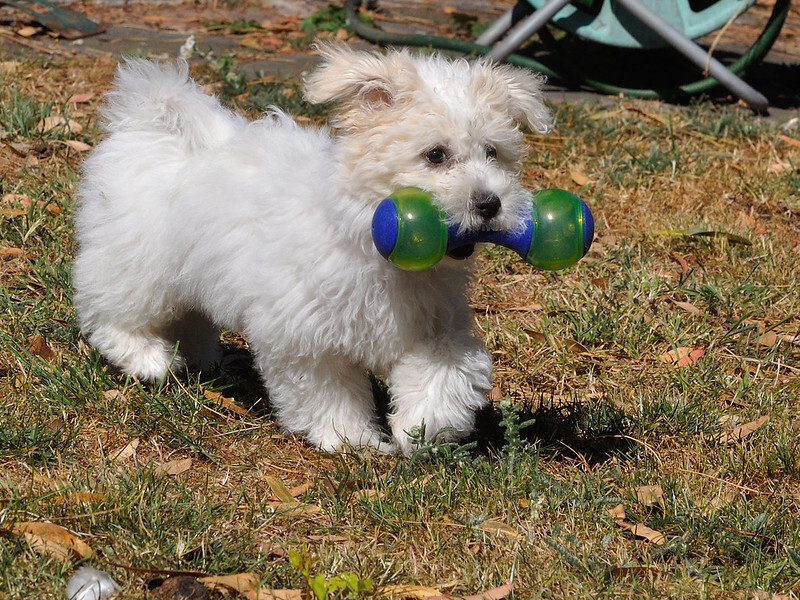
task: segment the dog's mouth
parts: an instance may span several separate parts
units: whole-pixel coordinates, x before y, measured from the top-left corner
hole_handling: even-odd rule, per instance
[[[475,248],[475,244],[467,244],[454,248],[448,252],[447,251],[447,256],[457,260],[464,260],[469,258],[474,252]]]

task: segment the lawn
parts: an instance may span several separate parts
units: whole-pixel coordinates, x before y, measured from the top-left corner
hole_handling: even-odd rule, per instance
[[[495,390],[475,436],[464,445],[428,445],[409,457],[319,453],[278,430],[250,363],[246,340],[227,332],[225,369],[219,375],[183,374],[154,389],[117,375],[82,341],[70,301],[71,215],[81,159],[100,136],[96,110],[114,69],[112,58],[37,57],[0,53],[0,562],[0,599],[61,598],[75,569],[84,564],[108,573],[121,588],[119,598],[353,598],[357,597],[582,598],[790,598],[800,594],[800,287],[800,125],[785,129],[742,110],[699,101],[683,107],[614,98],[605,103],[552,103],[559,125],[549,137],[528,136],[532,152],[523,172],[529,187],[561,187],[582,196],[595,214],[597,234],[593,249],[577,266],[558,273],[537,272],[506,250],[486,247],[478,257],[472,294],[475,322],[495,360]],[[206,59],[194,63],[194,75],[249,115],[276,101],[313,123],[325,118],[302,103],[296,83],[266,78],[247,83],[231,61]],[[180,584],[193,588],[197,596],[178,595]]]

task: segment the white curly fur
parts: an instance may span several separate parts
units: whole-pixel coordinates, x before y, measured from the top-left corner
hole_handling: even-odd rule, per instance
[[[466,297],[470,262],[448,259],[424,273],[403,272],[382,258],[372,244],[370,230],[371,216],[379,201],[403,185],[430,190],[451,221],[466,229],[484,226],[514,230],[529,196],[515,173],[524,148],[520,124],[545,133],[552,121],[540,97],[541,79],[533,73],[491,63],[418,56],[406,52],[362,53],[343,47],[322,47],[322,65],[306,80],[306,97],[312,102],[336,102],[334,121],[340,132],[303,127],[277,109],[253,123],[225,108],[189,80],[187,66],[132,60],[120,66],[104,112],[107,135],[85,162],[74,224],[79,248],[74,265],[74,302],[84,336],[105,358],[127,374],[155,382],[188,363],[204,368],[219,360],[218,332],[221,327],[245,334],[281,425],[322,449],[336,450],[344,443],[410,451],[409,430],[423,424],[428,438],[440,432],[449,440],[468,434],[491,386],[491,363],[483,345],[470,333],[471,319]],[[391,397],[389,420],[394,442],[381,439],[367,370],[385,376]],[[475,197],[491,192],[502,202],[497,215],[480,216]],[[446,162],[432,165],[425,154],[434,147],[446,151]]]

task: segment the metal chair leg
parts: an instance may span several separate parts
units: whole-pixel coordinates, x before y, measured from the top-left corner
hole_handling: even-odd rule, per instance
[[[746,102],[754,111],[765,112],[769,104],[768,99],[728,69],[721,63],[712,57],[698,45],[637,0],[611,0],[617,2],[641,22],[656,32],[667,42],[702,70],[708,69],[708,73],[722,85]]]
[[[523,44],[537,31],[542,27],[560,10],[571,0],[549,0],[545,5],[536,10],[502,41],[495,46],[487,55],[487,57],[498,62],[503,60],[518,49]]]

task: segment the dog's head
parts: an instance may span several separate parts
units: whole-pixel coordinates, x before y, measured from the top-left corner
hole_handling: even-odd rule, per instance
[[[414,186],[431,192],[450,220],[462,230],[474,230],[486,227],[501,230],[515,230],[530,201],[530,192],[519,183],[518,169],[525,150],[521,125],[526,125],[536,133],[547,133],[552,127],[552,116],[541,100],[542,78],[533,72],[486,61],[449,60],[438,56],[416,56],[406,51],[396,51],[383,55],[355,51],[339,46],[320,47],[324,63],[306,79],[306,98],[313,103],[337,102],[332,123],[344,132],[338,158],[349,186],[362,195],[372,195],[376,202],[399,187]]]

